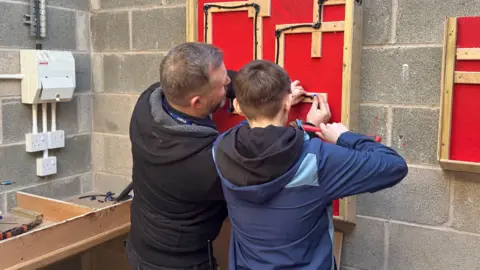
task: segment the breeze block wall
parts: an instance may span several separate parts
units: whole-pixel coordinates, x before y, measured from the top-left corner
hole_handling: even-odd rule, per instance
[[[91,40],[93,56],[92,64],[93,74],[93,127],[92,152],[95,189],[105,191],[109,190],[118,194],[126,187],[131,180],[132,169],[131,148],[129,137],[129,124],[133,108],[140,94],[150,85],[159,81],[159,67],[163,56],[174,46],[186,40],[186,0],[91,0]],[[76,257],[77,262],[81,261],[85,269],[100,269],[105,267],[111,269],[130,269],[127,263],[123,245],[126,236],[121,236],[86,252],[81,258]]]
[[[437,137],[438,132],[443,35],[445,16],[456,16],[480,15],[480,2],[475,0],[370,0],[362,2],[365,6],[364,33],[361,79],[361,131],[379,134],[385,138],[385,143],[393,147],[406,158],[409,165],[409,175],[402,183],[391,189],[373,194],[357,196],[357,225],[353,233],[345,236],[342,258],[343,270],[364,269],[476,269],[480,263],[480,256],[476,250],[480,245],[480,222],[477,217],[480,212],[480,175],[443,172],[436,161]]]
[[[161,1],[143,0],[100,0],[92,2],[91,32],[93,53],[94,86],[93,148],[94,179],[96,187],[100,188],[104,186],[115,187],[113,192],[120,192],[131,180],[131,170],[132,166],[129,133],[129,123],[133,108],[141,92],[151,85],[159,80],[159,67],[162,57],[175,45],[185,41],[186,37],[186,19],[185,15],[186,5],[185,0],[165,0]]]
[[[12,180],[15,184],[8,186],[0,186],[0,211],[5,212],[16,205],[14,193],[19,190],[58,199],[66,198],[92,190],[93,184],[91,160],[92,102],[90,32],[90,3],[86,0],[46,0],[47,37],[42,40],[43,49],[50,50],[68,50],[74,53],[76,64],[76,77],[77,87],[71,102],[57,104],[57,129],[64,129],[66,136],[65,148],[49,151],[49,155],[57,156],[57,175],[41,178],[36,176],[36,159],[43,153],[27,153],[25,149],[25,133],[32,132],[32,106],[20,103],[21,97],[20,80],[0,80],[0,181]],[[24,24],[24,14],[29,13],[29,1],[12,0],[6,1],[1,0],[0,5],[0,74],[20,74],[20,49],[35,49],[35,39],[30,36],[30,26]],[[41,107],[39,105],[38,123],[39,130],[42,130]],[[51,128],[50,108],[48,108],[48,127]]]

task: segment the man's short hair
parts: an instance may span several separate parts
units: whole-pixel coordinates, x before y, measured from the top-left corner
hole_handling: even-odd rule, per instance
[[[189,99],[195,95],[206,93],[211,90],[210,83],[210,72],[220,67],[223,62],[223,51],[217,47],[210,44],[195,42],[186,42],[173,47],[163,59],[160,66],[160,84],[169,102],[179,105],[188,105]]]
[[[257,118],[261,118],[272,119],[279,113],[282,108],[283,102],[285,98],[291,91],[291,81],[285,70],[281,67],[269,61],[263,60],[255,60],[242,67],[237,74],[234,83],[234,87],[237,100],[243,113],[247,119],[253,120]]]

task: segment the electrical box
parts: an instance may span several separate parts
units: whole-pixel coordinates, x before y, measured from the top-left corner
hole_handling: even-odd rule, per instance
[[[20,50],[21,72],[24,76],[21,86],[22,96],[22,103],[29,104],[34,104],[58,102],[66,102],[71,101],[76,84],[75,73],[75,61],[72,53],[68,51],[29,50]]]

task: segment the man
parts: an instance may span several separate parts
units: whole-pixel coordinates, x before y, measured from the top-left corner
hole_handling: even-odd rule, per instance
[[[212,241],[216,238],[227,215],[227,211],[219,179],[212,158],[211,148],[218,134],[210,115],[223,106],[226,98],[226,88],[231,82],[224,64],[222,51],[212,45],[200,43],[183,43],[172,49],[164,58],[160,66],[160,82],[152,85],[140,95],[133,112],[130,127],[133,161],[133,184],[134,196],[131,209],[131,229],[126,248],[130,263],[134,269],[210,269],[207,241]],[[292,104],[298,103],[306,92],[295,82],[292,86]]]

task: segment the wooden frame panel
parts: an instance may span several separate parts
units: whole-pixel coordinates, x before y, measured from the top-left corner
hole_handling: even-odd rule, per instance
[[[279,50],[279,54],[278,65],[284,67],[285,47],[285,35],[290,34],[308,33],[312,33],[311,56],[313,58],[317,58],[321,57],[322,47],[321,49],[322,37],[322,33],[327,32],[335,32],[344,31],[345,26],[343,20],[338,22],[324,22],[319,29],[309,28],[297,28],[290,30],[286,30],[281,33],[278,47],[276,47],[276,51]],[[296,26],[302,24],[284,24],[278,25],[276,27],[277,30]]]
[[[270,16],[270,10],[271,0],[249,0],[247,1],[236,1],[232,2],[212,3],[210,4],[220,5],[224,7],[230,7],[237,6],[245,4],[252,4],[254,3],[267,8],[268,9],[261,9],[258,15],[257,26],[257,32],[253,28],[254,36],[257,35],[257,45],[253,44],[253,51],[257,50],[257,59],[262,59],[263,43],[263,29],[262,18]],[[213,7],[208,10],[207,15],[207,20],[208,28],[206,36],[207,43],[212,43],[213,33],[213,26],[212,13],[228,12],[239,11],[248,11],[248,17],[253,18],[255,14],[251,7],[244,7],[233,9],[224,9],[216,7]],[[192,41],[196,39],[196,36],[190,36],[197,32],[195,27],[187,26],[187,32],[192,31],[187,37],[187,41]],[[196,9],[192,11],[188,11],[188,8],[197,7],[197,1],[188,0],[187,7],[187,14],[196,13]],[[191,24],[190,23],[189,19],[194,19],[196,22],[196,17],[191,16],[187,16],[187,25]]]
[[[457,48],[458,17],[448,17],[445,21],[441,79],[441,94],[440,109],[437,154],[437,159],[442,169],[447,170],[480,173],[480,163],[465,161],[451,159],[452,113],[455,93],[454,88],[455,84],[475,84],[480,85],[480,72],[476,72],[456,71],[456,64],[458,60],[466,61],[473,60],[480,61],[480,48]]]
[[[342,101],[341,122],[352,130],[357,130],[358,126],[360,95],[359,93],[360,85],[360,61],[363,30],[363,6],[354,1],[336,0],[328,0],[324,2],[324,6],[341,5],[345,5],[345,21],[329,22],[322,23],[320,29],[304,28],[298,28],[291,30],[287,30],[281,34],[280,43],[279,65],[283,65],[284,34],[305,33],[313,33],[311,57],[321,57],[321,36],[322,32],[333,32],[344,31],[344,48],[342,84]],[[340,199],[340,216],[334,216],[335,227],[343,231],[350,230],[355,223],[356,219],[356,199],[353,195],[352,197]],[[187,0],[187,41],[197,41],[198,32],[197,15],[197,0]],[[262,59],[262,49],[261,42],[263,34],[259,25],[259,37],[257,40],[260,45],[258,49],[258,55],[257,59]],[[314,19],[318,19],[318,9],[317,0],[311,0],[314,5]],[[207,36],[207,41],[211,43],[211,21]],[[237,1],[232,3],[238,4],[238,2],[259,2],[251,0],[249,1]],[[277,29],[289,26],[291,25],[277,25]],[[269,4],[269,13],[271,8]]]

